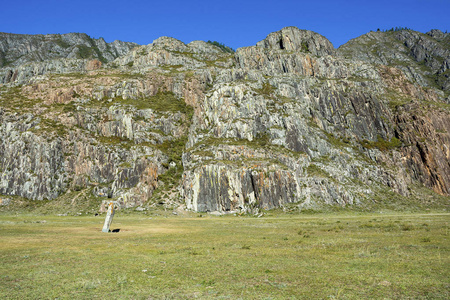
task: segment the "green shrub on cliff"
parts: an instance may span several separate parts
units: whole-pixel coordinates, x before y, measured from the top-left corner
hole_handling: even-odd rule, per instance
[[[222,43],[220,43],[216,41],[212,41],[208,40],[207,43],[211,44],[220,48],[223,52],[229,53],[233,53],[236,51],[230,47],[227,46]]]
[[[395,137],[394,137],[389,141],[384,140],[381,136],[377,135],[377,141],[371,141],[365,140],[361,142],[362,146],[369,149],[373,148],[377,148],[382,151],[385,151],[401,147],[402,144],[400,140]]]

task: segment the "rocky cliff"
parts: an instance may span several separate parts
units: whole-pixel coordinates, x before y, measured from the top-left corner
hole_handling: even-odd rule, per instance
[[[89,59],[96,58],[103,62],[111,61],[127,52],[138,45],[134,43],[118,41],[118,40],[107,44],[103,38],[95,39],[90,37],[86,34],[82,33],[35,35],[0,33],[0,67],[13,66],[18,66],[26,63],[43,61],[61,58],[66,58]]]
[[[13,34],[7,33],[0,33],[0,83],[7,83],[11,82],[22,83],[26,83],[28,79],[48,73],[53,73],[76,72],[87,70],[97,69],[104,63],[111,61],[120,56],[123,55],[138,45],[134,43],[118,41],[119,40],[107,44],[103,38],[94,39],[83,33],[36,35]]]
[[[308,207],[326,204],[345,206],[381,202],[391,193],[417,200],[416,186],[423,185],[442,195],[450,195],[450,125],[447,83],[449,55],[448,36],[438,31],[423,34],[408,30],[394,33],[371,33],[351,41],[336,50],[326,38],[314,32],[288,27],[270,34],[254,46],[242,48],[231,54],[211,44],[200,41],[185,44],[173,38],[161,37],[149,45],[131,48],[130,44],[115,43],[123,48],[106,47],[109,57],[95,41],[90,44],[94,49],[89,59],[64,52],[21,63],[19,58],[0,70],[0,136],[0,194],[17,195],[32,199],[56,199],[69,191],[88,193],[99,203],[106,198],[116,199],[123,207],[161,203],[181,205],[196,211],[253,211],[285,206]],[[16,41],[9,35],[8,57],[18,57],[24,43],[34,37],[26,36]],[[73,50],[81,43],[73,39]],[[35,49],[43,49],[38,41]]]
[[[362,60],[378,64],[392,66],[401,70],[409,80],[418,84],[424,87],[432,87],[444,92],[443,96],[449,104],[450,102],[450,33],[444,33],[439,30],[431,30],[425,34],[409,30],[398,30],[400,31],[375,32],[371,32],[360,37],[356,38],[338,48],[338,54],[342,57],[353,59]]]

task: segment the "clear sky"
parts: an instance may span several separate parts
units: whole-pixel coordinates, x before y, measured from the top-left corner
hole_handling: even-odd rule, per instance
[[[4,0],[0,6],[0,32],[36,34],[83,32],[95,38],[103,37],[108,42],[115,40],[131,41],[140,44],[148,44],[160,36],[170,36],[187,43],[194,40],[215,40],[234,48],[253,45],[264,38],[271,32],[277,31],[286,26],[292,26],[317,32],[328,38],[336,48],[351,39],[373,30],[395,27],[407,27],[424,33],[431,29],[450,30],[450,0],[315,0],[258,0],[228,0],[224,1],[216,0],[146,0],[28,0]]]

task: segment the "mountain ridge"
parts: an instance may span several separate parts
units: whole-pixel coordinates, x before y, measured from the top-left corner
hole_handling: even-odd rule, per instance
[[[449,57],[450,33],[443,33],[438,30],[431,30],[425,34],[411,30],[401,30],[389,32],[370,32],[357,38],[351,40],[347,43],[339,47],[338,51],[339,55],[347,58],[358,59],[380,64],[396,66],[403,71],[409,80],[417,82],[423,86],[428,87],[432,86],[445,91],[448,97],[450,91],[449,70],[450,62]],[[385,53],[387,49],[391,49],[390,53]]]
[[[110,61],[126,52],[131,48],[137,46],[137,44],[117,40],[107,44],[103,38],[94,39],[84,33],[51,34],[41,35],[18,34],[6,33],[0,32],[0,68],[8,65],[17,66],[21,64],[36,61],[43,61],[58,58],[96,58],[104,62]]]
[[[3,138],[0,144],[0,193],[34,199],[51,199],[85,192],[82,201],[92,201],[99,206],[110,198],[115,199],[123,208],[147,205],[183,206],[194,211],[255,211],[291,205],[300,208],[315,207],[322,204],[344,206],[387,202],[386,197],[422,201],[416,186],[422,184],[442,195],[450,194],[450,120],[446,85],[431,85],[429,76],[437,76],[445,83],[447,46],[430,35],[432,42],[413,32],[403,33],[401,43],[412,41],[400,58],[407,58],[412,68],[393,64],[399,60],[388,47],[378,49],[375,55],[366,55],[368,47],[387,42],[366,43],[363,36],[353,48],[348,45],[335,49],[326,38],[314,32],[288,27],[270,34],[256,45],[237,49],[235,53],[226,53],[216,46],[198,40],[187,44],[173,38],[161,37],[148,45],[129,47],[125,53],[106,63],[97,63],[98,58],[61,58],[0,69],[0,134]],[[425,54],[422,70],[407,49],[416,49],[416,57]],[[393,60],[386,64],[377,64],[376,59]],[[433,35],[445,40],[437,31]]]

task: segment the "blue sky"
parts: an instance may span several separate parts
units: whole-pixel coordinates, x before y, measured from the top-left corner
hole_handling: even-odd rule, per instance
[[[353,0],[342,1],[338,0],[297,0],[258,1],[232,0],[223,1],[185,0],[160,0],[156,1],[130,0],[126,1],[108,0],[80,0],[18,1],[2,1],[0,16],[0,32],[36,34],[79,32],[84,32],[95,38],[103,37],[108,42],[118,39],[147,45],[160,36],[170,36],[187,43],[194,40],[216,40],[234,48],[253,45],[267,36],[270,32],[277,31],[286,26],[293,26],[318,32],[326,37],[337,47],[351,39],[378,28],[385,29],[398,26],[411,28],[418,31],[425,32],[435,28],[443,31],[450,30],[450,0],[381,0],[377,1]]]

